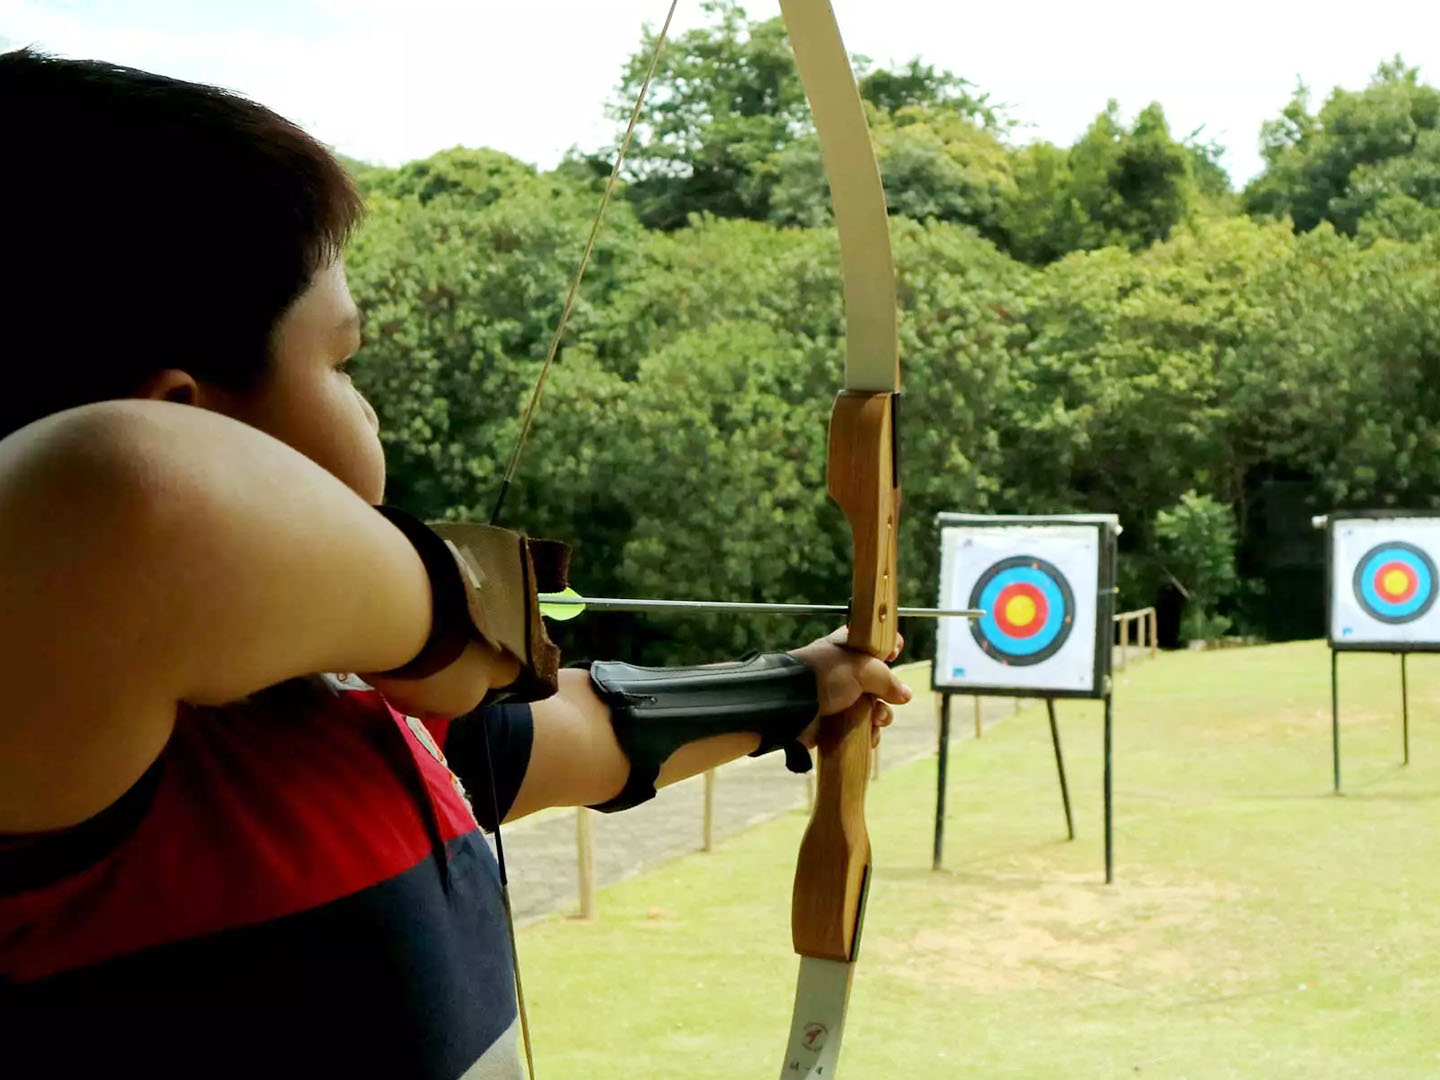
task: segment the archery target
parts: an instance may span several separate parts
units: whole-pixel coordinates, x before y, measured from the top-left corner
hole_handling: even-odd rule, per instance
[[[1074,597],[1066,576],[1052,564],[1037,557],[1019,555],[992,565],[980,576],[971,592],[969,607],[984,610],[986,614],[970,623],[973,638],[987,654],[1003,663],[1015,665],[1039,664],[1056,654],[1068,639],[1074,620]]]
[[[1411,517],[1341,518],[1331,523],[1331,641],[1338,646],[1362,646],[1429,647],[1440,646],[1440,613],[1435,608],[1436,591],[1440,586],[1434,555],[1440,551],[1440,519]]]
[[[943,619],[939,628],[933,683],[937,689],[1042,695],[1046,692],[1086,696],[1100,693],[1104,666],[1097,652],[1098,619],[1109,619],[1110,603],[1100,598],[1102,560],[1108,557],[1107,524],[1093,517],[1086,520],[956,517],[957,524],[945,524],[941,531],[941,606],[982,609],[985,615],[967,621]]]
[[[1384,622],[1397,624],[1410,622],[1423,616],[1435,600],[1435,565],[1425,551],[1409,543],[1390,541],[1375,546],[1358,561],[1353,580],[1355,596],[1363,610],[1374,618]]]

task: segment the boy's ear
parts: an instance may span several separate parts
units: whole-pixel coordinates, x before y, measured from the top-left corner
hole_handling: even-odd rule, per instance
[[[169,401],[177,403],[195,405],[200,403],[201,392],[197,381],[188,373],[182,370],[172,368],[155,372],[147,376],[131,396],[144,399]]]

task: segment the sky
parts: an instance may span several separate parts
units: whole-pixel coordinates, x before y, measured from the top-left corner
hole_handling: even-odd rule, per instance
[[[347,155],[391,166],[458,145],[491,147],[541,167],[552,167],[571,146],[595,149],[614,135],[603,111],[646,22],[659,25],[669,0],[0,0],[0,48],[28,44],[65,56],[98,58],[225,86],[263,102]],[[1177,137],[1203,127],[1202,138],[1225,146],[1222,162],[1238,186],[1259,172],[1258,129],[1284,106],[1300,78],[1320,101],[1333,87],[1362,88],[1381,60],[1400,54],[1429,81],[1440,82],[1440,3],[1435,0],[1189,0],[1178,5],[1148,0],[1015,0],[972,4],[959,0],[832,0],[848,49],[884,66],[916,59],[968,78],[1024,124],[1016,137],[1071,144],[1113,97],[1127,120],[1153,100],[1162,104]],[[704,23],[698,0],[681,0],[675,31]],[[756,19],[778,14],[778,0],[751,0],[745,10]]]

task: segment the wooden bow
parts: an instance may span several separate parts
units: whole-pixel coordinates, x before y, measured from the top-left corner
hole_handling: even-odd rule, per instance
[[[847,326],[844,387],[834,403],[829,431],[827,489],[850,523],[854,552],[848,645],[885,660],[894,652],[898,637],[897,533],[900,498],[896,452],[896,408],[899,390],[896,293],[887,206],[860,95],[829,0],[781,0],[781,7],[818,134],[839,238]],[[839,718],[826,721],[819,742],[819,774],[815,806],[801,845],[793,891],[792,939],[801,960],[792,1028],[780,1077],[834,1077],[863,918],[870,867],[870,849],[863,811],[869,764],[872,702],[864,697]]]
[[[863,105],[829,0],[781,0],[782,11],[816,126],[839,237],[847,327],[844,383],[832,409],[827,462],[827,489],[851,525],[854,550],[848,645],[885,660],[897,645],[898,590],[896,554],[899,502],[895,417],[899,386],[896,291],[886,204]],[[815,807],[800,848],[792,903],[792,936],[801,964],[790,1040],[781,1079],[834,1076],[863,915],[870,861],[863,806],[869,765],[872,702],[865,697],[840,717],[826,720],[819,742],[819,775]],[[587,242],[522,423],[521,432],[506,470],[493,517],[498,519],[570,313],[676,7],[672,0]],[[528,1060],[530,1047],[521,994],[521,1016]]]

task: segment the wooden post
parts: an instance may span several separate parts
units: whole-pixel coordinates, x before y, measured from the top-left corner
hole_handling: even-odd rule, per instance
[[[704,778],[703,822],[702,831],[702,851],[707,852],[711,851],[713,843],[714,801],[716,778],[715,768],[705,771]]]
[[[577,820],[577,863],[579,879],[579,917],[583,920],[594,920],[596,909],[594,863],[592,811],[587,807],[578,807]]]
[[[978,694],[973,697],[974,707],[974,728],[975,736],[978,740],[982,735],[983,731],[981,698]]]
[[[1150,655],[1151,659],[1156,658],[1158,651],[1158,613],[1156,609],[1152,607],[1149,614],[1150,626]]]

